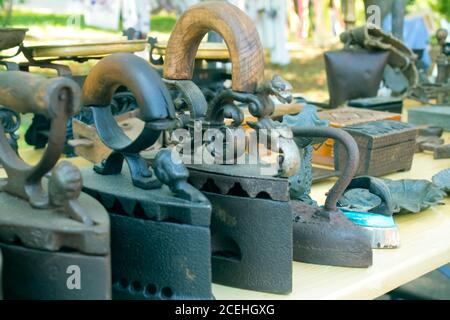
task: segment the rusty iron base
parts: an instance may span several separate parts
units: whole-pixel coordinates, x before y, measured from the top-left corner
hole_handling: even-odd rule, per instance
[[[3,277],[3,284],[4,298],[14,300],[107,300],[111,299],[111,285],[110,256],[95,256],[71,252],[54,252],[25,248],[21,246],[0,243],[0,248],[3,253],[4,260]],[[67,282],[71,283],[71,269],[74,265],[80,269],[80,281],[81,289],[69,287]]]
[[[111,222],[113,295],[113,299],[146,299],[150,300],[183,299],[213,299],[211,284],[211,266],[210,231],[211,207],[209,203],[195,203],[175,197],[166,186],[151,190],[139,189],[131,184],[129,171],[125,166],[121,175],[106,176],[97,174],[91,169],[83,170],[84,191],[98,199],[110,213]]]
[[[294,241],[293,250],[294,260],[300,262],[324,265],[347,267],[364,268],[372,265],[372,256],[371,241],[367,233],[362,229],[349,220],[340,212],[328,212],[328,217],[319,214],[320,208],[308,205],[298,201],[291,201],[294,224],[293,229],[293,235]]]
[[[287,179],[283,179],[253,175],[256,171],[248,166],[208,166],[203,168],[197,167],[190,167],[190,180],[193,185],[204,192],[212,204],[211,234],[212,242],[212,270],[213,282],[220,284],[244,289],[281,294],[289,294],[292,290],[292,219],[291,208],[289,204],[289,191]],[[268,183],[272,188],[266,188]]]

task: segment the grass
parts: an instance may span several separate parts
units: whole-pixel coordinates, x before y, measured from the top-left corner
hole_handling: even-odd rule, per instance
[[[15,10],[12,15],[10,26],[30,27],[43,26],[53,26],[64,27],[70,25],[71,16],[63,14],[45,14],[33,12]],[[174,15],[165,14],[151,16],[151,28],[153,32],[170,33],[177,19]],[[90,30],[94,31],[99,30],[106,31],[103,29],[87,26],[82,15],[80,18],[80,28],[83,30]],[[122,25],[120,24],[119,30],[107,30],[113,32],[118,32],[122,29]]]

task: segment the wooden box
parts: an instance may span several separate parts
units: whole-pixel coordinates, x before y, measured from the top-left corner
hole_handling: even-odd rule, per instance
[[[418,129],[410,124],[396,121],[379,121],[353,126],[349,126],[344,129],[354,137],[358,145],[360,153],[360,162],[357,175],[368,175],[377,177],[400,171],[407,171],[411,169],[413,159],[415,151],[416,138],[418,133]],[[342,145],[336,142],[334,150],[336,171],[346,164],[346,154]]]
[[[344,107],[344,108],[322,111],[318,113],[319,118],[330,121],[330,126],[336,128],[342,128],[347,126],[356,125],[373,121],[388,120],[394,120],[401,121],[401,115],[393,113],[348,107]],[[315,149],[313,153],[313,163],[315,164],[332,167],[334,166],[334,154],[333,150],[334,140],[328,139],[325,143],[319,146],[315,146]]]

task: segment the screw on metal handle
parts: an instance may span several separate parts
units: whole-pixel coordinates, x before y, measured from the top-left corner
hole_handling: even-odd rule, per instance
[[[318,138],[331,138],[341,143],[345,148],[347,155],[347,162],[338,180],[329,193],[324,206],[326,211],[337,211],[337,202],[341,197],[352,180],[357,171],[359,163],[359,149],[353,137],[342,129],[330,128],[304,127],[292,127],[291,129],[295,137]]]

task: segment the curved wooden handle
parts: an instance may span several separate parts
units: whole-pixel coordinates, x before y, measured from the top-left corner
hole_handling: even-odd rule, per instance
[[[50,119],[55,119],[60,112],[64,112],[71,116],[79,112],[81,105],[81,95],[79,86],[73,80],[61,77],[49,79],[38,75],[18,71],[0,72],[0,104],[11,110],[21,113],[33,113],[43,115]],[[67,106],[68,110],[59,110],[57,107],[59,106],[58,101],[67,99],[71,103]],[[65,95],[70,95],[70,97],[65,97]]]
[[[85,80],[83,88],[83,102],[85,106],[102,107],[109,107],[113,97],[118,87],[122,85],[128,88],[132,92],[136,99],[140,108],[140,114],[143,121],[149,121],[175,118],[175,110],[169,93],[158,73],[145,60],[130,53],[118,53],[106,57],[99,61],[92,69]]]
[[[255,26],[249,17],[237,7],[224,1],[212,1],[193,6],[180,17],[172,32],[167,46],[164,70],[164,78],[172,80],[191,80],[193,76],[195,57],[201,41],[208,31],[214,31],[221,35],[225,41],[229,50],[232,64],[232,87],[234,91],[254,93],[264,78],[264,53],[259,36]]]

